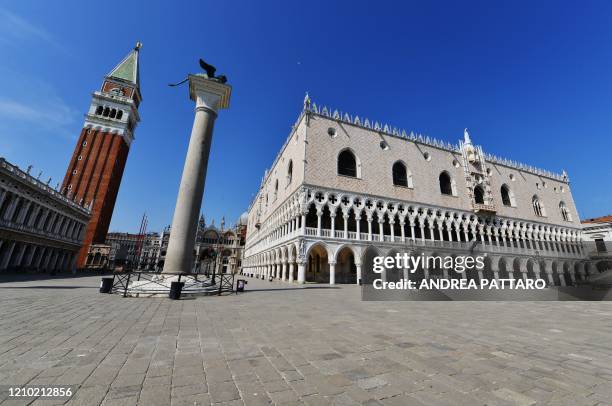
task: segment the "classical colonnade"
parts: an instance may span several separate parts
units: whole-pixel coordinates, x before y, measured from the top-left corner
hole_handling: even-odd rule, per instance
[[[76,248],[72,250],[19,241],[10,239],[12,240],[0,240],[0,272],[12,269],[28,269],[46,271],[50,271],[71,270],[74,266],[76,252]]]

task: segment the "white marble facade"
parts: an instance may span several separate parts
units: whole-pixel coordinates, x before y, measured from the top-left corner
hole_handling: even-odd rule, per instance
[[[307,96],[304,107],[270,170],[266,171],[257,195],[249,207],[247,235],[242,273],[299,282],[356,283],[371,264],[372,256],[406,252],[416,254],[461,255],[470,246],[478,245],[480,250],[487,253],[487,271],[498,277],[542,277],[551,284],[564,285],[588,277],[590,270],[581,245],[581,229],[567,173],[556,174],[485,153],[481,147],[473,144],[467,129],[458,145],[454,145],[346,114],[315,106]],[[426,277],[437,270],[420,268],[421,277]]]

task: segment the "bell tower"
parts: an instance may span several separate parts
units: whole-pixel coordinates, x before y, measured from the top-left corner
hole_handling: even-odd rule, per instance
[[[76,202],[91,206],[91,218],[86,229],[82,247],[77,258],[76,268],[84,267],[89,249],[92,244],[104,243],[107,234],[131,144],[134,139],[134,131],[140,119],[138,111],[141,99],[139,76],[139,53],[142,45],[139,41],[128,55],[105,76],[101,88],[93,93],[89,110],[85,116],[85,121],[64,178],[61,190],[63,194]]]

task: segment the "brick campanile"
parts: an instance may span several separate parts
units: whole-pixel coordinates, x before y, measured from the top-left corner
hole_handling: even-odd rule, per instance
[[[104,243],[108,231],[131,143],[134,138],[134,131],[140,119],[138,109],[141,99],[139,76],[139,51],[142,45],[138,42],[134,49],[105,77],[100,90],[93,93],[92,101],[76,146],[62,184],[62,193],[75,201],[91,206],[92,213],[76,263],[77,268],[84,268],[90,245]]]

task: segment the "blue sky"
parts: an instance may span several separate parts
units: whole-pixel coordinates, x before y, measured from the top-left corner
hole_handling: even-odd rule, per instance
[[[143,212],[149,213],[149,229],[158,230],[170,223],[193,118],[193,103],[188,100],[187,88],[168,88],[166,84],[182,79],[187,72],[198,71],[197,58],[203,57],[228,76],[233,88],[231,108],[218,114],[202,210],[208,219],[225,217],[230,224],[245,210],[298,115],[306,90],[317,103],[455,143],[467,126],[474,141],[492,153],[557,172],[566,168],[581,218],[612,213],[612,46],[612,2],[434,2],[290,1],[260,2],[248,1],[146,2],[126,1],[119,3],[79,1],[46,2],[21,0],[3,2],[0,11],[0,155],[21,166],[34,165],[33,173],[53,178],[53,185],[62,179],[94,90],[99,87],[103,78],[139,39],[144,45],[141,53],[142,117],[130,154],[110,229],[136,232]]]

